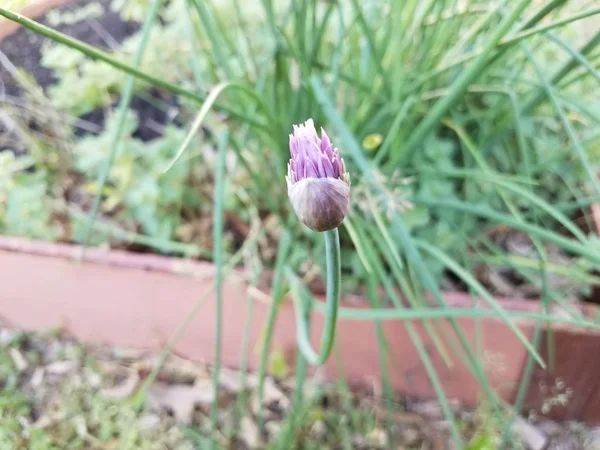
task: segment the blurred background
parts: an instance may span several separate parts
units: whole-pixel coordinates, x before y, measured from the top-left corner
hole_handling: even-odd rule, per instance
[[[600,322],[598,313],[600,202],[600,7],[597,1],[555,0],[346,0],[100,0],[0,1],[0,449],[192,449],[196,448],[343,449],[600,449]],[[292,126],[310,119],[325,130],[345,161],[352,182],[350,212],[340,228],[342,264],[342,302],[334,351],[325,367],[311,367],[297,349],[295,325],[312,317],[313,342],[318,345],[324,318],[325,247],[322,236],[301,225],[290,207],[285,180]]]

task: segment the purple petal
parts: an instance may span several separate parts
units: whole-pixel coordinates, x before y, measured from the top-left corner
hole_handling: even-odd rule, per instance
[[[318,155],[316,159],[316,166],[318,170],[318,174],[319,178],[323,178],[327,177],[326,171],[323,162],[324,158],[325,159],[324,155]]]
[[[301,178],[304,176],[305,170],[304,160],[300,159],[297,161],[296,172],[299,178]]]
[[[346,169],[344,161],[341,157],[340,160],[340,177],[344,175],[346,173]]]
[[[333,147],[331,140],[323,128],[321,128],[320,138],[317,133],[313,119],[307,119],[304,123],[293,125],[293,132],[289,137],[289,144],[291,156],[288,168],[289,178],[293,183],[308,178],[335,178],[342,179],[345,170],[345,166],[337,148]]]
[[[315,167],[311,161],[307,161],[307,163],[305,167],[305,178],[319,178],[317,169]]]
[[[320,145],[321,151],[327,155],[330,160],[333,157],[332,150],[332,145],[330,139],[322,127],[321,130],[321,140]]]
[[[340,178],[341,169],[340,168],[340,164],[338,159],[333,159],[331,163],[332,165],[333,173],[333,177],[336,178]]]
[[[336,177],[333,166],[329,158],[324,155],[322,155],[320,159],[322,161],[322,165],[324,169],[325,175],[327,177]]]

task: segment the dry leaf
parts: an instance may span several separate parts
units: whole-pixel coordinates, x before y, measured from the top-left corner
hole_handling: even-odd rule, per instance
[[[122,399],[131,396],[139,384],[140,378],[137,371],[129,371],[128,376],[123,383],[113,387],[109,388],[102,389],[100,392],[101,395],[107,398],[116,399]]]
[[[155,383],[151,388],[148,397],[149,406],[154,410],[159,411],[163,409],[167,409],[173,412],[175,418],[180,422],[186,424],[190,424],[192,420],[192,416],[196,405],[206,405],[212,403],[215,398],[211,380],[202,380],[193,386],[187,385],[171,385],[163,383]]]
[[[44,377],[44,368],[39,367],[37,368],[36,368],[31,378],[30,383],[32,387],[32,388],[37,389],[40,387],[43,381]]]
[[[287,410],[290,404],[290,401],[285,394],[281,391],[272,378],[265,378],[264,388],[263,401],[265,405],[269,405],[275,403],[277,403],[282,409]],[[259,406],[258,391],[254,393],[252,400],[252,410],[256,412],[259,410]]]
[[[76,366],[76,362],[69,360],[63,361],[57,361],[46,366],[45,368],[46,372],[55,375],[63,375],[73,370]]]
[[[242,372],[222,368],[219,377],[221,386],[229,391],[234,393],[238,393],[246,389],[256,388],[258,385],[258,380],[256,376],[252,374],[246,374],[246,379],[242,380]],[[243,380],[245,382],[243,385]]]
[[[246,416],[241,419],[240,424],[240,436],[244,441],[248,447],[253,448],[258,448],[260,443],[260,436],[258,428],[255,422]]]
[[[20,372],[21,372],[27,369],[28,365],[26,360],[21,353],[20,351],[15,348],[11,348],[10,351],[10,355],[12,359],[16,369]]]

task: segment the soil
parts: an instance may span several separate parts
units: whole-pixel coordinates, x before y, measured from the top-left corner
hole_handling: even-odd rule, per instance
[[[141,28],[138,23],[122,21],[118,14],[111,11],[109,6],[112,0],[102,0],[98,2],[105,8],[105,14],[96,19],[83,21],[72,24],[61,24],[55,27],[50,25],[46,16],[38,17],[36,21],[53,28],[63,33],[97,47],[107,50],[111,50],[111,43],[98,31],[102,30],[108,34],[117,42],[121,42]],[[21,27],[19,30],[0,43],[0,50],[16,67],[21,67],[34,77],[40,85],[45,88],[57,81],[52,72],[40,64],[42,44],[47,38]],[[18,95],[20,91],[19,87],[13,83],[12,76],[0,65],[0,76],[4,83],[7,95]],[[73,11],[89,2],[85,0],[73,0],[58,8],[58,12]]]
[[[70,24],[50,25],[46,16],[36,18],[37,21],[69,36],[105,50],[114,50],[116,44],[121,43],[140,29],[140,23],[123,21],[118,13],[113,12],[110,7],[111,0],[102,0],[97,2],[103,7],[105,13],[96,19],[90,19]],[[0,42],[0,51],[14,66],[22,68],[33,77],[41,87],[45,89],[55,83],[57,79],[51,70],[41,65],[42,46],[46,38],[24,28],[21,28],[7,39]],[[141,97],[133,97],[130,108],[137,112],[140,119],[140,125],[134,136],[146,141],[154,139],[161,135],[153,124],[164,125],[173,120],[167,109],[177,105],[176,96],[152,88],[147,95],[155,102],[164,105],[159,109]],[[4,95],[19,97],[23,91],[4,67],[0,64],[0,80]],[[80,117],[103,128],[105,118],[105,111],[100,109]],[[56,9],[62,12],[71,12],[90,2],[85,0],[73,0]],[[77,129],[76,136],[86,134],[85,130]]]

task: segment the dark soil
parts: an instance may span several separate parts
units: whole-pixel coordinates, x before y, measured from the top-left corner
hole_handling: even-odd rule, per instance
[[[100,18],[81,21],[73,24],[61,24],[55,27],[49,24],[46,16],[39,17],[35,20],[67,35],[105,50],[115,50],[115,43],[121,43],[140,29],[140,23],[123,21],[118,14],[110,9],[111,0],[102,0],[98,2],[106,10]],[[26,29],[22,28],[0,43],[0,51],[15,66],[23,69],[33,77],[41,87],[45,89],[58,81],[52,70],[41,66],[42,46],[46,38]],[[140,119],[140,125],[134,136],[146,141],[160,137],[160,125],[164,125],[173,121],[173,112],[177,105],[175,96],[152,88],[145,98],[135,97],[131,103],[131,109],[137,112]],[[22,95],[22,90],[4,66],[0,65],[0,92],[8,96],[18,97]],[[105,119],[105,111],[100,109],[85,115],[81,118],[103,127]],[[62,11],[73,11],[90,2],[85,0],[72,0],[57,10]],[[79,136],[87,133],[79,128],[75,134]],[[152,98],[152,103],[162,105],[157,107],[147,101],[148,96]],[[2,97],[0,93],[0,105],[2,104]],[[114,109],[118,103],[118,99],[113,106]]]
[[[105,14],[96,19],[83,21],[73,24],[62,24],[55,27],[49,24],[46,16],[35,18],[36,21],[53,28],[69,36],[105,50],[111,50],[111,45],[101,33],[106,32],[117,42],[121,42],[141,28],[138,23],[122,21],[118,14],[111,11],[110,6],[111,0],[102,0],[98,2],[105,8]],[[22,28],[0,43],[0,51],[17,67],[21,67],[34,77],[41,86],[45,88],[57,81],[51,70],[40,65],[42,45],[46,38],[26,29]],[[20,89],[3,66],[0,66],[0,78],[4,83],[6,94],[14,96],[20,94]],[[72,0],[57,10],[62,11],[72,11],[90,2],[85,0]]]

